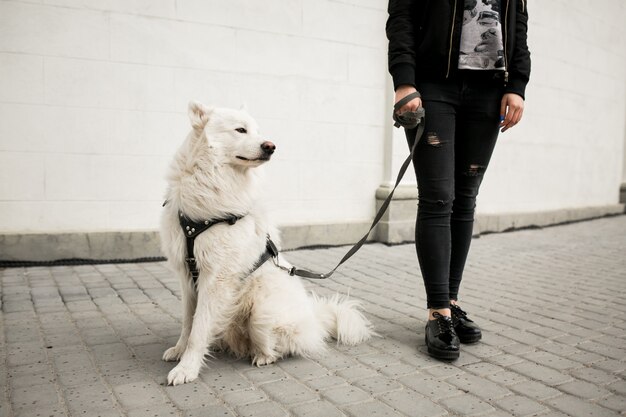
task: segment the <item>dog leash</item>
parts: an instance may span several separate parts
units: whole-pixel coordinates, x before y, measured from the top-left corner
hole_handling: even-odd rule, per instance
[[[395,185],[379,209],[367,233],[355,244],[348,251],[334,268],[326,273],[318,273],[295,267],[288,268],[279,264],[278,259],[278,252],[275,245],[268,236],[268,250],[277,254],[272,256],[276,266],[288,272],[289,274],[312,279],[326,279],[333,275],[336,270],[359,250],[367,240],[371,232],[379,222],[389,206],[395,191],[406,172],[407,169],[413,159],[417,145],[423,135],[425,127],[425,110],[421,107],[415,111],[399,114],[395,113],[406,104],[416,98],[421,98],[419,92],[414,92],[399,100],[394,106],[393,114],[394,126],[398,128],[402,126],[408,129],[413,129],[417,127],[416,136],[409,155],[403,163],[396,178]]]

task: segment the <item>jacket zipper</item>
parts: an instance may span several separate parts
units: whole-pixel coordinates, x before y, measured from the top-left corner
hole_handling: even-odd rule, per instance
[[[522,4],[522,12],[525,12],[525,0],[521,0]]]
[[[504,33],[504,43],[503,47],[504,51],[504,60],[505,66],[504,79],[504,83],[506,87],[508,80],[508,69],[507,48],[508,32],[507,28],[509,8],[510,6],[510,1],[508,0],[506,2],[506,6],[505,19],[503,23]],[[522,2],[525,0],[521,0]]]
[[[453,19],[450,38],[449,54],[448,61],[448,66],[446,75],[446,79],[449,77],[451,64],[452,45],[454,32],[456,18],[457,4],[457,0],[455,0],[454,4],[454,8]]]

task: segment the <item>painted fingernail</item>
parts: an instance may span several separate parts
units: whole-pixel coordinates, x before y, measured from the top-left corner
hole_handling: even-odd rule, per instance
[[[504,115],[500,115],[500,122],[504,121],[505,117]]]

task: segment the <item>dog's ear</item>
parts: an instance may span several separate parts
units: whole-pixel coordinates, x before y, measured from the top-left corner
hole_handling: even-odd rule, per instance
[[[188,113],[189,117],[192,127],[196,130],[202,130],[205,126],[213,109],[197,101],[190,101],[188,107]]]

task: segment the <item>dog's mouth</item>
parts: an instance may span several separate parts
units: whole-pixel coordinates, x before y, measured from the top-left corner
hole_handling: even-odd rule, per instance
[[[252,159],[237,155],[236,158],[241,160],[250,162],[263,161],[268,161],[270,160],[270,156],[264,156]]]

